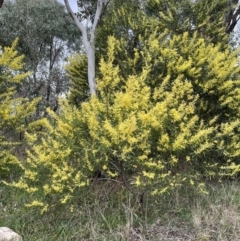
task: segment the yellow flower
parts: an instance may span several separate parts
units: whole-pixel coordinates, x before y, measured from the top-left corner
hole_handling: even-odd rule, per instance
[[[24,206],[29,207],[43,207],[44,205],[44,203],[42,202],[40,202],[36,200],[34,200],[31,204],[27,204]]]
[[[67,203],[67,202],[72,196],[68,194],[67,195],[59,201],[63,204]]]
[[[140,179],[139,175],[136,179],[135,183],[137,187],[141,185]]]
[[[56,192],[57,192],[61,193],[62,191],[62,186],[58,185],[51,185],[52,189]]]
[[[156,195],[158,193],[158,189],[156,189],[150,193],[152,194],[150,195]]]
[[[74,209],[74,205],[71,205],[70,208],[70,212],[73,213]]]
[[[151,172],[149,172],[143,171],[143,175],[146,177],[151,178],[149,179],[154,179],[155,175],[155,173]]]

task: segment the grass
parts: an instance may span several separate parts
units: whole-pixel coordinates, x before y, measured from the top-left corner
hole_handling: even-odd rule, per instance
[[[28,199],[27,195],[18,190],[12,190],[5,186],[0,186],[0,226],[6,226],[11,228],[17,232],[22,236],[24,241],[81,241],[115,241],[126,240],[130,241],[141,240],[157,240],[184,240],[209,241],[220,240],[224,241],[228,240],[235,241],[239,240],[240,232],[240,202],[239,181],[226,181],[221,183],[210,183],[208,187],[209,189],[209,195],[201,195],[195,192],[189,187],[183,187],[167,195],[160,197],[145,196],[142,206],[136,201],[136,197],[120,190],[109,198],[109,186],[98,186],[97,190],[92,191],[92,197],[82,197],[78,207],[71,213],[68,208],[62,207],[54,211],[44,215],[40,215],[36,210],[24,208],[24,204]]]

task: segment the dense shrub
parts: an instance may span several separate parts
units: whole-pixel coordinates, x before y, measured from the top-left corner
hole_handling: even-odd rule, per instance
[[[48,109],[51,118],[38,121],[47,129],[40,138],[35,134],[26,134],[32,148],[28,150],[28,157],[24,169],[25,173],[18,182],[11,185],[25,190],[31,194],[28,206],[39,206],[45,211],[57,204],[71,204],[71,200],[79,197],[80,191],[90,183],[93,173],[99,170],[106,179],[119,182],[130,191],[146,190],[154,194],[162,194],[179,185],[188,183],[198,188],[200,192],[205,192],[201,177],[210,178],[218,176],[222,162],[218,157],[228,160],[230,166],[232,157],[239,158],[239,152],[235,145],[239,142],[236,134],[239,129],[238,113],[240,104],[235,103],[239,90],[236,85],[239,68],[236,64],[236,55],[227,51],[223,53],[215,46],[205,43],[203,39],[189,38],[187,34],[168,40],[165,32],[161,37],[162,41],[157,41],[155,37],[144,43],[144,52],[135,52],[135,58],[127,63],[132,66],[143,56],[144,62],[141,73],[122,78],[118,65],[114,65],[115,52],[118,41],[112,37],[109,38],[108,56],[101,60],[99,71],[101,76],[97,81],[97,95],[82,103],[79,108],[69,104],[67,100],[61,100],[61,112],[57,114]],[[218,118],[223,115],[220,110],[227,106],[231,111],[231,118],[227,120],[225,111],[223,121]],[[206,98],[202,93],[209,95],[220,94],[215,98]],[[207,118],[203,115],[204,110],[208,113]],[[156,79],[152,79],[154,68]],[[217,73],[217,68],[222,71]],[[227,71],[232,70],[232,74]]]

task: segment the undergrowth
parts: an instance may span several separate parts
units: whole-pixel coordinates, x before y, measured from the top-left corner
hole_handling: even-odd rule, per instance
[[[235,240],[239,240],[240,230],[240,202],[239,181],[226,181],[215,183],[208,183],[209,195],[199,194],[189,187],[185,186],[163,196],[153,197],[146,193],[140,202],[138,197],[127,192],[108,183],[101,183],[92,185],[91,195],[84,193],[79,197],[74,199],[75,205],[75,211],[65,207],[60,207],[40,216],[37,210],[23,207],[29,197],[20,191],[1,185],[0,188],[0,226],[6,226],[11,228],[17,232],[22,236],[24,241],[69,241],[73,240],[78,241],[91,241],[104,240],[108,241],[119,240],[185,240]]]

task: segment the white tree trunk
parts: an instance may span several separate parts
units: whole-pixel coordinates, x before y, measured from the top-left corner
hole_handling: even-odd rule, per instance
[[[89,45],[89,47],[87,51],[88,65],[88,81],[91,95],[95,94],[96,93],[96,89],[95,72],[95,46],[93,46]]]
[[[103,10],[103,4],[104,4],[106,0],[98,0],[97,3],[97,9],[95,15],[94,20],[90,28],[90,38],[88,38],[87,25],[89,28],[89,22],[90,16],[87,16],[87,23],[83,24],[77,17],[73,12],[69,4],[69,0],[64,0],[66,8],[73,19],[78,28],[81,32],[82,34],[84,47],[85,47],[88,60],[88,81],[91,95],[94,95],[96,92],[95,70],[95,38],[96,28]]]

